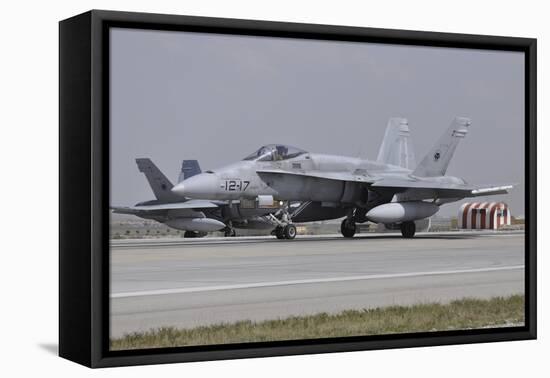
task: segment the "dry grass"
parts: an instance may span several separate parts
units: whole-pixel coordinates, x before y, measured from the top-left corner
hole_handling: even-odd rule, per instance
[[[496,297],[488,300],[470,299],[460,299],[444,305],[433,303],[410,306],[395,306],[372,309],[346,311],[332,315],[324,313],[310,316],[302,316],[283,319],[257,322],[247,321],[186,329],[178,329],[170,327],[157,329],[146,332],[128,334],[121,338],[111,340],[111,350],[119,350],[198,345],[205,345],[317,338],[388,334],[480,328],[524,324],[524,295],[515,295],[506,298]]]

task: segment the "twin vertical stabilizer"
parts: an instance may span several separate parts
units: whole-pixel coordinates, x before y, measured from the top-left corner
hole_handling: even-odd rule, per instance
[[[394,117],[389,120],[383,140],[379,150],[377,161],[381,163],[398,166],[412,170],[416,166],[414,151],[410,137],[410,131],[407,119]]]
[[[469,127],[471,123],[470,119],[462,117],[456,117],[450,126],[418,165],[412,174],[419,177],[432,177],[445,175],[447,168],[459,142],[462,139],[466,136]]]
[[[201,173],[201,169],[197,160],[183,160],[182,162],[181,171],[178,179],[178,183],[188,178],[196,175]]]

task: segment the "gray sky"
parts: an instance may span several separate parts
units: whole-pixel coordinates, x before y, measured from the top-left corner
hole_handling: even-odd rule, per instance
[[[473,184],[519,183],[510,194],[487,199],[508,202],[514,215],[524,214],[524,53],[360,43],[121,29],[111,30],[111,204],[131,205],[154,197],[143,175],[136,168],[135,157],[150,157],[174,183],[177,178],[182,159],[198,159],[203,170],[212,169],[243,158],[265,143],[286,143],[314,152],[340,154],[375,159],[389,117],[400,116],[408,119],[417,161],[419,161],[456,115],[469,117],[473,120],[468,134],[458,147],[446,174],[461,177]],[[454,214],[459,207],[458,203],[444,206],[440,215]]]

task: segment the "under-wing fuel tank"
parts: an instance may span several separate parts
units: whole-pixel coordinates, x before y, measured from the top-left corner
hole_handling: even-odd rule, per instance
[[[226,226],[223,222],[210,218],[177,218],[168,220],[164,223],[170,227],[181,230],[190,230],[202,232],[211,232],[220,230],[225,228]]]
[[[366,215],[367,219],[373,222],[380,223],[396,223],[417,220],[427,218],[435,214],[439,210],[439,206],[435,205],[436,204],[420,201],[412,201],[408,202],[402,202],[388,203],[377,206],[368,211]]]

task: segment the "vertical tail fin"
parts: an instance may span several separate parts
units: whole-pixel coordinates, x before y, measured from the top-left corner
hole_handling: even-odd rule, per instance
[[[174,200],[179,198],[175,194],[171,192],[173,185],[167,178],[150,159],[146,158],[137,158],[136,161],[139,171],[143,173],[146,177],[148,181],[150,186],[154,193],[157,199],[163,201],[169,201]]]
[[[421,177],[428,177],[441,176],[445,175],[447,168],[459,142],[462,139],[466,136],[469,127],[471,123],[470,119],[462,117],[456,117],[450,126],[418,165],[412,174]]]
[[[383,140],[378,153],[377,161],[381,163],[394,165],[409,169],[413,169],[416,163],[415,160],[414,149],[413,149],[410,137],[410,131],[407,119],[394,117],[389,119]]]
[[[178,179],[178,183],[188,178],[198,174],[201,173],[201,169],[197,160],[183,160],[182,163],[181,171]]]

